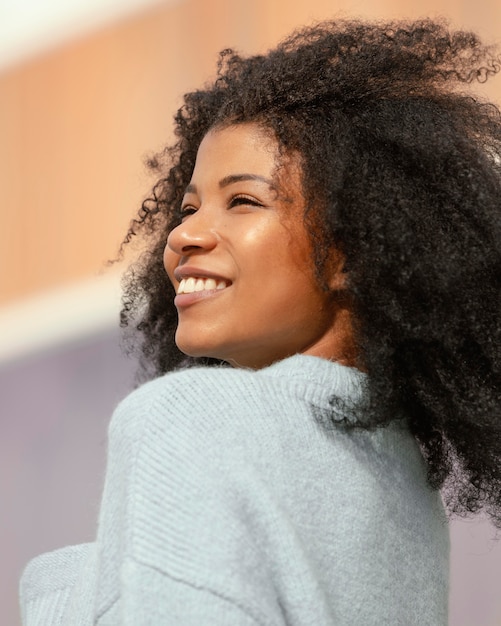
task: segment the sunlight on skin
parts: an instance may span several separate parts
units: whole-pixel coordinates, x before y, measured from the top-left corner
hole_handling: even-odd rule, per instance
[[[200,145],[192,178],[182,202],[183,222],[170,233],[164,256],[166,270],[178,294],[174,300],[180,317],[175,342],[187,355],[219,358],[233,365],[258,369],[297,352],[327,358],[352,366],[355,362],[350,313],[343,298],[336,298],[336,291],[343,290],[344,280],[341,263],[333,263],[326,280],[332,292],[323,290],[315,276],[310,237],[303,222],[304,202],[300,189],[300,170],[294,162],[281,163],[282,178],[287,181],[287,197],[279,190],[276,180],[278,145],[258,124],[248,123],[210,131]]]

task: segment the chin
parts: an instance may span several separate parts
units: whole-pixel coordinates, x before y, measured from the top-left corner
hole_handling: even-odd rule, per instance
[[[194,344],[190,342],[184,342],[176,340],[176,345],[179,350],[187,356],[195,358],[207,358],[222,359],[222,357],[218,356],[215,352],[206,346],[201,346],[198,344]]]

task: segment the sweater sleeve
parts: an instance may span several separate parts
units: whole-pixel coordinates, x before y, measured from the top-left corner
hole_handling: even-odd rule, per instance
[[[197,380],[199,398],[193,398],[193,377],[189,372],[147,385],[128,398],[114,415],[111,425],[107,475],[98,534],[98,577],[96,593],[96,615],[98,624],[144,624],[171,623],[180,626],[279,625],[283,622],[268,577],[258,529],[253,526],[247,513],[247,500],[254,498],[252,484],[257,481],[252,468],[233,451],[225,461],[227,431],[218,427],[218,412],[231,422],[231,407],[220,394],[216,402],[209,403],[204,396],[212,384]]]
[[[251,615],[246,607],[240,606],[232,599],[203,588],[194,586],[184,581],[174,579],[164,573],[144,565],[132,559],[128,559],[123,566],[124,579],[123,602],[119,603],[121,611],[111,623],[118,623],[124,626],[143,626],[149,624],[169,624],[197,626],[265,626],[263,622],[255,615]],[[103,624],[108,623],[105,615]]]
[[[76,613],[80,615],[79,620],[73,624],[82,624],[86,623],[83,611],[93,605],[93,564],[94,544],[81,544],[60,549],[33,559],[26,568],[20,581],[20,603],[22,622],[25,626],[66,626],[65,616],[71,604],[77,600],[79,605]],[[79,581],[87,581],[86,585],[79,585]],[[78,593],[74,594],[76,586],[80,587]]]

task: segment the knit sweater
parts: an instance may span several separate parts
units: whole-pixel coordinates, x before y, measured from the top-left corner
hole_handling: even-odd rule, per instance
[[[355,403],[363,391],[364,373],[320,358],[296,355],[259,371],[224,368],[193,368],[161,377],[135,390],[117,408],[110,424],[108,464],[96,542],[41,555],[28,566],[20,583],[24,626],[151,625],[204,626],[344,626],[397,625],[444,626],[447,622],[449,532],[440,499],[427,485],[425,466],[417,444],[401,419],[376,430],[345,429],[333,397]]]

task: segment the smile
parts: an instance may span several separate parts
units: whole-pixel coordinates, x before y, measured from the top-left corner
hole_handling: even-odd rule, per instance
[[[211,291],[224,289],[230,284],[226,281],[221,279],[217,280],[213,278],[204,278],[188,277],[181,280],[178,287],[177,294],[188,294],[201,291]]]

